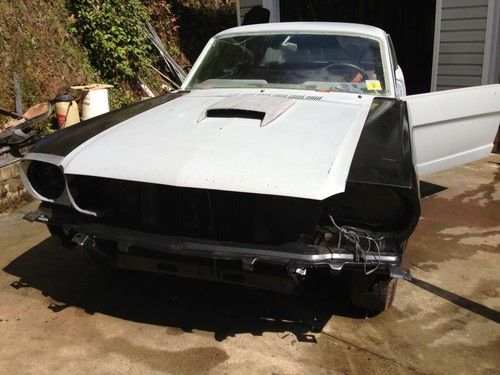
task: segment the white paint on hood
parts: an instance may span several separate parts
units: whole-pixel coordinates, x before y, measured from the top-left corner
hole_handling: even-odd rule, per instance
[[[194,92],[157,107],[125,121],[82,144],[67,156],[62,163],[65,173],[95,176],[177,186],[287,196],[321,200],[344,191],[351,161],[369,110],[373,97],[341,94],[335,101],[335,94],[328,94],[328,100],[298,100],[266,126],[260,127],[260,120],[239,118],[205,118],[201,123],[197,122],[209,106],[221,100],[221,96],[198,94]],[[270,99],[265,96],[261,96],[262,102]]]

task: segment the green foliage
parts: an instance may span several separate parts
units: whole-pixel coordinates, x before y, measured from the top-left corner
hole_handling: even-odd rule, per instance
[[[117,109],[132,103],[135,101],[131,90],[126,88],[113,88],[109,90],[109,100],[111,109]]]
[[[80,0],[71,2],[74,18],[70,26],[70,31],[81,38],[83,45],[87,48],[92,64],[100,71],[101,76],[115,83],[123,79],[128,80],[145,71],[150,60],[149,54],[151,47],[145,33],[144,24],[149,18],[149,12],[140,0]]]
[[[150,10],[153,25],[157,33],[171,55],[182,67],[187,67],[192,65],[210,37],[223,30],[236,25],[236,11],[235,0],[143,0],[143,2]]]
[[[183,53],[190,62],[194,62],[205,45],[211,37],[221,31],[230,27],[236,26],[236,8],[234,0],[170,0],[172,6],[171,8],[178,27],[177,31],[179,40],[179,45]],[[161,2],[163,0],[156,0]]]

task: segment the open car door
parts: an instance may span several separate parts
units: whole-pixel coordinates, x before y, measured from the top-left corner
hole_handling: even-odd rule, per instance
[[[442,91],[416,95],[408,96],[403,99],[407,102],[408,115],[412,134],[412,145],[414,153],[416,171],[419,176],[447,169],[486,157],[492,150],[494,139],[500,123],[500,84],[489,85]]]

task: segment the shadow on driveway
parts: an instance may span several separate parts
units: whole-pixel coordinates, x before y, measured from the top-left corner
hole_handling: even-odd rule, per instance
[[[57,301],[47,307],[57,313],[70,306],[78,307],[90,314],[100,313],[132,321],[163,326],[176,327],[188,332],[195,329],[213,332],[218,342],[239,333],[249,333],[260,336],[265,332],[292,332],[299,341],[315,342],[315,338],[311,331],[319,332],[333,315],[347,316],[364,319],[366,314],[352,307],[347,301],[348,283],[344,275],[331,280],[316,280],[304,295],[292,296],[244,287],[143,272],[106,270],[93,263],[83,251],[63,249],[51,239],[46,239],[11,262],[3,271],[20,278],[10,286],[17,289],[27,287],[40,290],[44,296],[48,296]]]
[[[447,187],[446,187],[429,182],[421,180],[420,181],[420,194],[421,198],[424,198],[438,193],[447,189]]]
[[[411,283],[433,294],[447,300],[452,303],[469,311],[477,314],[496,323],[500,323],[500,312],[463,297],[434,285],[422,280],[413,277]]]

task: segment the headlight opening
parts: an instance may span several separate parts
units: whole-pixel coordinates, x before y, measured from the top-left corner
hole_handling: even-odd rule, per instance
[[[56,165],[44,162],[36,161],[32,161],[29,165],[27,171],[27,176],[31,185],[36,192],[43,197],[49,199],[55,199],[61,196],[65,188],[65,180],[61,169]]]

